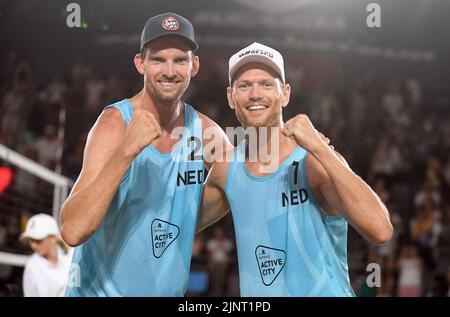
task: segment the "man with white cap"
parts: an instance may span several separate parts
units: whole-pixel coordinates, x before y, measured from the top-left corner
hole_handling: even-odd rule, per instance
[[[23,289],[25,297],[60,297],[64,295],[68,277],[71,258],[67,248],[61,240],[57,224],[54,218],[49,215],[41,213],[33,216],[28,220],[25,232],[21,235],[20,239],[28,242],[34,253],[26,265],[23,277]]]
[[[347,225],[349,221],[370,243],[379,244],[387,242],[391,238],[392,228],[387,209],[378,197],[363,180],[352,171],[341,156],[329,144],[329,140],[314,128],[306,115],[299,115],[285,123],[282,117],[282,109],[288,105],[291,87],[285,81],[283,58],[279,52],[265,45],[254,43],[230,57],[229,74],[230,85],[227,89],[228,102],[244,128],[256,130],[257,140],[256,147],[247,141],[240,143],[232,152],[232,160],[224,162],[215,162],[209,174],[204,188],[200,220],[196,229],[200,230],[219,219],[231,208],[233,217],[237,245],[241,296],[355,296],[349,281],[347,259]],[[261,153],[269,153],[264,160]]]

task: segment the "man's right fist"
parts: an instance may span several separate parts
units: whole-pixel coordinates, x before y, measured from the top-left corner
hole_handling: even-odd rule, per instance
[[[137,155],[147,146],[153,142],[153,141],[161,136],[161,129],[159,124],[156,119],[152,113],[146,110],[140,109],[136,109],[127,127],[126,133],[123,145],[129,150],[127,151],[133,155]]]

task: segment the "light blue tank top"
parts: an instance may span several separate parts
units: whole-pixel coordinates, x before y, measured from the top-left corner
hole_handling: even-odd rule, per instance
[[[307,181],[305,164],[307,153],[303,148],[299,147],[284,161],[274,173],[263,177],[255,177],[249,173],[244,162],[245,147],[242,142],[236,149],[227,174],[226,194],[232,211],[237,247],[241,296],[355,296],[349,281],[347,258],[347,222],[345,218],[327,216],[319,206]]]
[[[183,296],[187,287],[193,242],[204,177],[202,133],[202,124],[196,111],[190,105],[184,104],[184,132],[172,153],[162,154],[150,144],[137,156],[124,176],[116,194],[112,201],[102,224],[91,238],[75,249],[68,288],[66,292],[66,296]],[[118,108],[127,126],[133,114],[133,108],[127,99],[104,108]]]

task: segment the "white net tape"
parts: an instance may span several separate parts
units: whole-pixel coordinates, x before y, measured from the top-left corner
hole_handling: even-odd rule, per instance
[[[21,267],[25,266],[30,257],[31,256],[15,254],[3,252],[0,252],[0,263],[6,265],[17,266],[21,266]]]

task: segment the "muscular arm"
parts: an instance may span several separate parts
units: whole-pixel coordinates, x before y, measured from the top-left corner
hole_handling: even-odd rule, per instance
[[[112,109],[104,112],[100,117],[89,133],[84,153],[82,171],[69,196],[63,205],[61,213],[61,233],[64,240],[71,246],[79,245],[89,238],[97,229],[100,225],[124,175],[134,159],[133,155],[127,154],[121,143],[125,133],[126,127],[117,110]]]
[[[227,214],[229,210],[229,205],[225,193],[226,176],[228,168],[227,158],[231,157],[233,147],[222,129],[213,121],[204,115],[200,114],[202,120],[204,149],[204,156],[205,168],[210,171],[205,182],[203,190],[200,211],[196,229],[197,233],[219,220]]]
[[[228,213],[230,208],[226,197],[225,190],[226,176],[228,168],[228,164],[225,162],[220,163],[215,163],[212,167],[209,173],[203,189],[202,198],[199,217],[196,230],[197,233],[214,223],[218,221]]]
[[[357,231],[369,241],[374,244],[383,244],[389,241],[393,231],[388,212],[386,208],[374,191],[357,175],[351,170],[342,157],[327,146],[320,146],[312,154],[307,156],[307,174],[312,186],[318,189],[319,195],[322,199],[324,209],[333,215],[335,210],[347,219]]]
[[[307,116],[302,114],[288,121],[283,129],[284,134],[295,139],[297,143],[309,152],[307,159],[307,174],[308,180],[315,193],[319,193],[319,200],[323,202],[326,210],[335,210],[349,221],[355,229],[369,241],[375,244],[383,244],[390,240],[393,230],[387,209],[373,190],[357,175],[347,165],[326,143],[312,124]]]
[[[64,240],[71,246],[79,245],[89,238],[98,228],[102,222],[109,206],[126,172],[134,159],[140,152],[146,146],[161,135],[161,130],[157,121],[150,112],[140,109],[136,109],[130,122],[126,127],[117,109],[107,109],[99,118],[89,134],[84,154],[82,170],[78,179],[68,198],[63,205],[61,213],[61,233]]]

